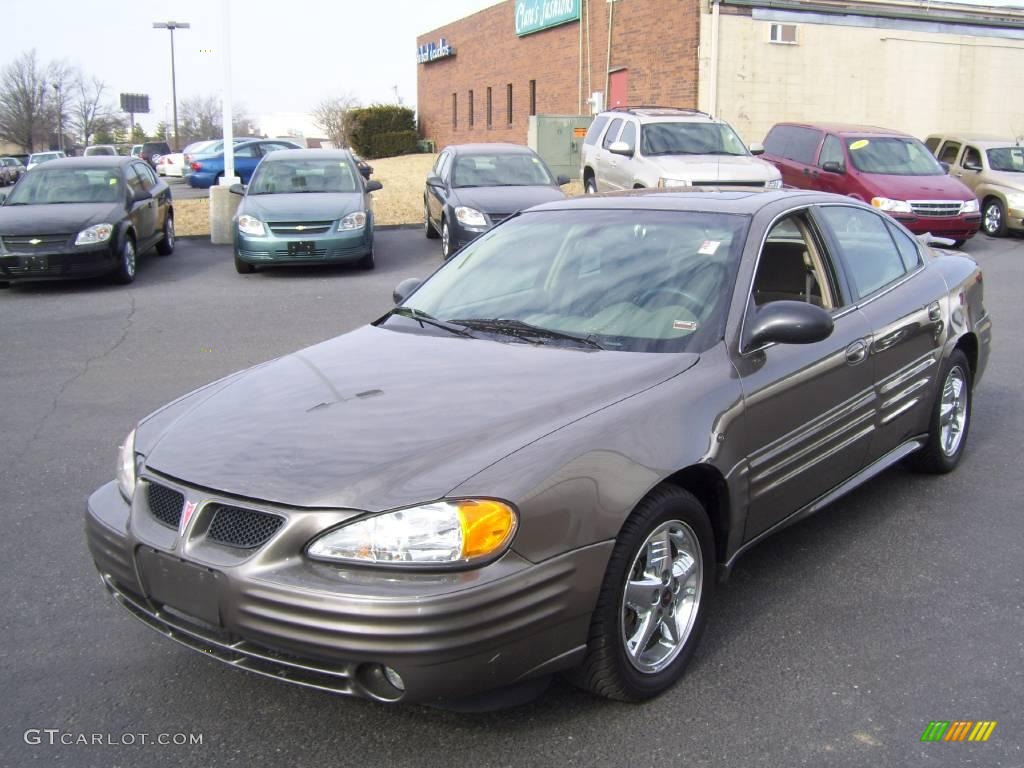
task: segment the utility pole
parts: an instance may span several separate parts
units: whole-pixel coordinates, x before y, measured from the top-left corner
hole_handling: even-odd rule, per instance
[[[178,123],[176,89],[175,53],[174,48],[174,29],[190,29],[190,23],[184,22],[168,21],[166,22],[153,22],[153,28],[160,29],[168,29],[170,33],[171,66],[172,76],[172,91],[173,113],[174,135],[174,151],[180,150]]]
[[[64,153],[63,120],[63,109],[62,88],[60,83],[53,83],[52,86],[57,96],[58,124],[58,149]]]

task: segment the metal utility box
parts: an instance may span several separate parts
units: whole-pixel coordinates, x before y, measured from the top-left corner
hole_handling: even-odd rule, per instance
[[[564,175],[575,180],[580,179],[580,153],[584,137],[593,119],[591,115],[538,115],[529,117],[528,136],[528,146],[539,154],[555,175]]]

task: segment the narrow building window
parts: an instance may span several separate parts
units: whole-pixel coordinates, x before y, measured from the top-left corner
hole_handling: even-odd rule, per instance
[[[492,128],[492,88],[487,86],[486,93],[486,124],[488,128]]]
[[[468,91],[468,125],[471,129],[474,125],[474,93],[472,89]]]
[[[773,43],[794,45],[797,44],[797,30],[795,24],[771,23],[769,29],[769,41]]]
[[[452,93],[452,125],[453,129],[457,129],[458,125],[457,112],[457,93]]]
[[[529,80],[529,113],[531,116],[537,114],[536,109],[536,80]]]
[[[513,123],[513,87],[510,82],[506,87],[506,104],[507,124],[510,125]]]

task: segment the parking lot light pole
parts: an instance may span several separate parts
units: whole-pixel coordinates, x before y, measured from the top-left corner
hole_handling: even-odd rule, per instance
[[[168,21],[166,22],[153,22],[153,28],[160,29],[168,29],[170,33],[171,66],[172,74],[172,95],[173,111],[174,133],[174,150],[179,151],[181,147],[179,141],[176,90],[175,55],[174,48],[174,29],[190,29],[190,23],[184,22]]]

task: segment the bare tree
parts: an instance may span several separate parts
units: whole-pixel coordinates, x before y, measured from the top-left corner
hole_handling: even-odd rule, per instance
[[[96,76],[88,80],[80,76],[74,86],[74,95],[70,107],[70,122],[76,132],[76,136],[81,138],[83,144],[88,145],[94,134],[111,132],[117,119],[112,108],[104,102],[106,84]]]
[[[51,98],[48,105],[49,128],[56,137],[55,143],[60,150],[65,150],[65,130],[68,126],[68,107],[73,98],[75,85],[81,80],[81,73],[64,61],[56,61],[49,64],[46,78]]]
[[[349,111],[360,106],[359,100],[351,94],[345,93],[338,96],[320,102],[314,109],[312,113],[314,124],[324,132],[329,140],[337,147],[345,147],[348,143],[348,115]]]
[[[179,129],[183,145],[197,140],[223,138],[223,105],[220,99],[212,95],[190,97],[182,100],[179,109]],[[247,115],[244,106],[236,103],[233,107],[232,122],[232,131],[235,136],[247,136],[254,133],[252,120]]]
[[[18,145],[30,153],[39,145],[47,143],[48,130],[47,111],[49,96],[47,89],[46,72],[39,62],[34,48],[20,56],[0,72],[0,138]]]

